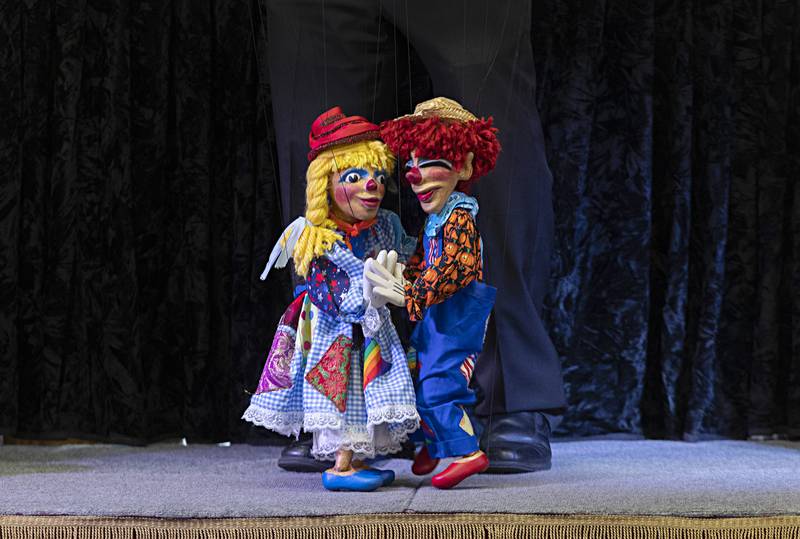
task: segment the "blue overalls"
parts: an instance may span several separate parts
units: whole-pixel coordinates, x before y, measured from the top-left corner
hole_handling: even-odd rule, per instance
[[[471,408],[475,402],[474,392],[469,388],[469,380],[475,360],[482,348],[488,317],[494,304],[496,288],[473,279],[472,282],[441,303],[428,307],[423,318],[416,326],[411,336],[411,346],[416,350],[419,369],[417,382],[415,386],[418,413],[422,419],[421,430],[431,458],[439,458],[466,455],[478,450],[478,441],[465,408]],[[426,263],[431,266],[443,251],[443,226],[455,206],[471,209],[474,217],[477,213],[477,202],[463,193],[452,193],[451,200],[439,214],[428,217],[423,237]]]

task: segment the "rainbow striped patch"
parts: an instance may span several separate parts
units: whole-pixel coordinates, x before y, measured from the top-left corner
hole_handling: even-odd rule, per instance
[[[388,371],[390,365],[383,360],[378,343],[374,339],[368,338],[365,343],[363,367],[363,388],[366,389],[367,385],[379,376]]]
[[[410,372],[413,378],[415,377],[419,367],[417,351],[413,347],[409,347],[406,355],[407,363]]]

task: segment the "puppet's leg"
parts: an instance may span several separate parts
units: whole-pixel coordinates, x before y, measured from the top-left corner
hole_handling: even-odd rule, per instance
[[[426,450],[432,459],[454,456],[462,457],[431,480],[437,488],[450,488],[471,475],[485,470],[490,462],[481,451],[467,409],[474,403],[475,397],[469,386],[475,356],[480,350],[484,335],[485,323],[492,306],[496,290],[482,283],[473,282],[442,303],[430,307],[413,335],[413,344],[417,351],[420,371],[417,386],[417,406],[422,422],[422,430],[426,438]]]
[[[423,430],[428,439],[425,446],[415,460],[416,471],[421,473],[421,458],[427,452],[431,459],[431,464],[435,467],[435,459],[452,456],[463,456],[451,464],[444,471],[432,477],[432,484],[438,488],[451,488],[470,476],[485,470],[489,464],[488,457],[479,449],[473,426],[465,408],[474,398],[468,386],[468,381],[462,372],[463,362],[471,360],[463,356],[463,351],[456,348],[451,350],[439,346],[435,346],[430,349],[431,354],[425,354],[420,358],[421,364],[420,379],[417,396],[418,409],[424,423]]]
[[[353,450],[341,450],[337,452],[334,470],[339,473],[344,473],[354,471],[351,466],[353,454]]]

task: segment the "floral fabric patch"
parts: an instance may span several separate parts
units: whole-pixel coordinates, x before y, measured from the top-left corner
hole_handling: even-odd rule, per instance
[[[294,352],[296,336],[296,329],[300,316],[301,307],[306,294],[301,294],[287,308],[281,318],[266,360],[262,372],[256,392],[258,394],[292,387],[290,372],[291,368],[291,360]]]
[[[271,348],[267,357],[259,382],[256,392],[258,394],[288,388],[292,386],[290,374],[291,362],[295,345],[295,333],[291,328],[284,326],[276,331]]]
[[[344,335],[339,335],[315,366],[306,374],[306,380],[317,390],[332,401],[338,410],[342,413],[346,412],[347,388],[351,365],[352,340]]]

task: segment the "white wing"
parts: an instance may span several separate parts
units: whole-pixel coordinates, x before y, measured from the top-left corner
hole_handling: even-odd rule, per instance
[[[274,267],[280,268],[285,267],[292,255],[295,246],[303,231],[310,223],[306,218],[301,216],[294,221],[286,228],[273,248],[266,266],[260,277],[261,280],[265,280],[270,270]],[[285,239],[283,245],[280,243]]]

